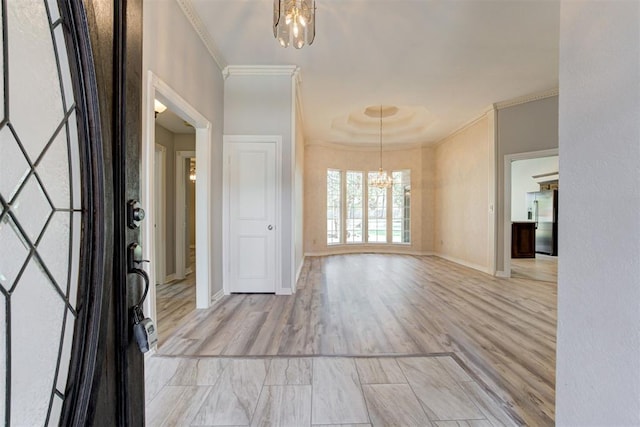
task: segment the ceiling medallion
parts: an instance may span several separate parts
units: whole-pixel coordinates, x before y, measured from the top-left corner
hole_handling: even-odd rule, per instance
[[[311,45],[315,37],[315,0],[274,0],[273,19],[273,32],[274,36],[283,47],[287,47],[292,43],[295,48],[300,49],[306,44]]]

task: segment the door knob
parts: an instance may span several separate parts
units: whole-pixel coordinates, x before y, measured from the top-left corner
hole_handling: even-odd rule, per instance
[[[268,225],[267,229],[268,227],[268,230],[273,230],[273,226],[272,225]]]

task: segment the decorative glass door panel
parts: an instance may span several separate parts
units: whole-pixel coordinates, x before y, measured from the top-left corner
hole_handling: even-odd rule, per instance
[[[76,325],[79,313],[78,298],[87,282],[81,267],[81,249],[90,242],[92,229],[88,219],[85,196],[91,183],[86,163],[90,144],[87,139],[85,103],[74,95],[82,87],[78,76],[74,90],[72,74],[77,58],[69,59],[67,52],[77,53],[69,12],[63,13],[56,0],[7,0],[1,23],[3,31],[1,66],[4,78],[0,93],[3,97],[0,109],[3,119],[0,125],[0,367],[0,401],[0,417],[6,425],[54,425],[59,424],[65,397],[69,391],[68,378]],[[66,2],[59,5],[69,8]]]

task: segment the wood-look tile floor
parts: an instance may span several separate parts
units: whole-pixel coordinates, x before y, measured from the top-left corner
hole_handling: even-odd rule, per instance
[[[472,373],[476,385],[467,388],[486,390],[510,415],[517,424],[544,426],[554,424],[556,324],[556,283],[521,278],[499,279],[437,257],[400,255],[354,254],[307,258],[295,294],[291,296],[244,294],[226,296],[208,310],[195,310],[186,316],[183,324],[159,348],[159,355],[199,357],[208,356],[240,357],[245,356],[418,356],[451,353]],[[382,390],[365,392],[365,398],[376,402],[387,394],[406,393],[406,388],[387,388]],[[412,376],[430,379],[430,375],[403,365],[404,372],[411,370]],[[425,413],[432,418],[439,414],[436,406]],[[462,410],[461,416],[478,416],[471,410]],[[391,385],[397,372],[388,371]],[[203,414],[202,422],[211,420]]]
[[[146,412],[147,426],[276,426],[289,427],[350,425],[363,426],[466,426],[491,427],[516,425],[511,419],[467,372],[450,356],[443,355],[438,357],[356,358],[333,357],[267,358],[179,358],[153,357],[147,362]]]

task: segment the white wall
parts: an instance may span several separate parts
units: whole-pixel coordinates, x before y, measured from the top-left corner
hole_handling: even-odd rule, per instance
[[[539,191],[540,185],[531,177],[536,175],[554,172],[558,172],[558,156],[552,156],[540,158],[514,161],[511,165],[511,221],[526,221],[528,217],[526,198],[526,192],[532,192]]]
[[[212,148],[209,162],[212,173],[212,180],[206,184],[211,185],[211,235],[212,249],[209,255],[209,263],[211,275],[211,295],[222,289],[222,225],[221,221],[222,177],[223,84],[221,71],[196,33],[175,0],[143,0],[143,72],[151,71],[174,90],[194,108],[212,123]]]
[[[564,253],[559,268],[556,421],[559,426],[613,425],[620,426],[640,425],[640,117],[640,2],[634,1],[586,2],[564,1],[561,7],[560,56],[560,169],[562,184],[559,213],[563,226],[559,231],[559,241]]]
[[[282,154],[281,163],[282,167],[281,216],[282,223],[281,232],[282,249],[281,253],[282,267],[282,288],[291,289],[292,254],[293,249],[292,214],[293,156],[292,139],[292,94],[292,76],[284,74],[274,75],[237,75],[231,74],[225,79],[224,106],[225,110],[224,125],[224,134],[229,135],[280,135],[282,139]]]

